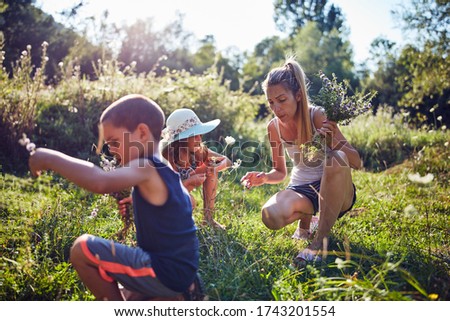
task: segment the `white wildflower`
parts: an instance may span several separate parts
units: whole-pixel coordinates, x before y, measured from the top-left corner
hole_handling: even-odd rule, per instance
[[[238,159],[233,163],[232,168],[232,169],[236,169],[240,167],[242,162],[242,160],[240,159]]]
[[[27,151],[31,153],[31,152],[35,151],[36,147],[37,146],[33,143],[31,142],[27,144],[26,147]]]
[[[20,145],[25,147],[26,146],[30,143],[30,139],[26,137],[28,136],[26,134],[22,134],[22,138],[18,141]]]
[[[25,147],[30,154],[33,154],[36,149],[36,145],[32,142],[30,140],[24,132],[22,135],[22,138],[18,141],[20,145]]]
[[[101,166],[103,170],[107,171],[111,171],[115,169],[116,165],[116,161],[114,157],[112,160],[107,159],[104,155],[101,155],[101,157],[100,166]]]
[[[415,205],[410,204],[409,205],[405,207],[404,212],[407,216],[414,216],[418,214],[418,210],[413,206]]]
[[[232,145],[234,144],[236,140],[231,136],[226,136],[225,139],[226,144],[228,145]]]
[[[90,218],[93,218],[97,216],[98,212],[98,208],[94,208],[91,213],[90,216]]]
[[[422,177],[419,173],[415,173],[413,174],[408,174],[408,179],[412,182],[420,184],[427,184],[431,183],[434,178],[434,175],[430,173],[429,173]]]

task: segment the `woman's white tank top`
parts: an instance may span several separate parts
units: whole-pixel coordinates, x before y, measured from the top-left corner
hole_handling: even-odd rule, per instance
[[[274,118],[274,124],[280,139],[288,155],[292,162],[293,166],[291,173],[289,185],[301,185],[311,183],[315,181],[320,180],[323,174],[323,161],[308,162],[302,152],[302,151],[298,145],[287,142],[282,138],[279,126],[279,118]],[[311,125],[313,130],[313,134],[315,134],[316,130],[313,119],[315,112],[320,109],[320,107],[312,106],[310,108]]]

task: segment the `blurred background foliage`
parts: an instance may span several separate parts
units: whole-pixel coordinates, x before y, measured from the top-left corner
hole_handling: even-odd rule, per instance
[[[182,15],[162,30],[155,30],[152,19],[142,20],[121,27],[108,22],[108,10],[105,11],[101,21],[93,19],[77,20],[77,12],[84,4],[83,0],[62,13],[68,23],[63,25],[37,7],[34,0],[0,0],[0,45],[2,49],[0,60],[2,68],[0,72],[0,135],[5,138],[0,142],[0,162],[3,171],[19,173],[27,169],[21,160],[27,154],[16,142],[24,132],[40,146],[48,146],[85,159],[93,157],[92,146],[96,141],[98,115],[113,101],[127,93],[143,93],[159,103],[167,115],[176,108],[193,108],[204,121],[216,118],[222,119],[221,126],[207,139],[219,141],[228,135],[235,136],[238,140],[263,141],[265,136],[264,119],[270,117],[260,85],[270,68],[282,64],[287,56],[294,54],[303,66],[310,82],[310,94],[314,95],[321,88],[317,73],[321,69],[328,75],[335,74],[339,80],[347,80],[355,92],[373,90],[378,92],[374,102],[374,113],[389,114],[393,123],[404,123],[405,129],[446,130],[450,123],[450,64],[448,35],[450,14],[450,3],[445,0],[410,0],[394,12],[398,24],[415,36],[403,48],[388,39],[378,38],[372,42],[371,57],[367,62],[375,66],[373,70],[366,65],[355,65],[345,16],[339,7],[326,0],[273,0],[275,23],[284,36],[274,36],[261,40],[251,52],[218,51],[213,34],[200,39],[184,29]],[[379,169],[398,162],[400,156],[389,155],[381,160],[367,160],[366,165],[371,169]],[[390,144],[385,151],[402,155],[418,147],[411,144],[401,147],[402,151],[393,148],[402,137],[385,137]],[[373,154],[365,144],[363,154],[368,157]]]

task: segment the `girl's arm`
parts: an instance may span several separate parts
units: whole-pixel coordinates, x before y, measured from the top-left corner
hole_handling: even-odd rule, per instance
[[[191,172],[193,173],[186,179],[182,181],[182,182],[186,189],[190,192],[197,187],[201,186],[204,182],[206,179],[206,174],[203,173],[199,174],[194,173],[196,172]]]
[[[255,186],[259,186],[265,184],[276,184],[282,182],[285,178],[287,174],[286,162],[284,154],[284,149],[282,145],[281,140],[278,134],[274,124],[274,120],[269,122],[267,128],[269,141],[271,146],[272,168],[268,173],[262,172],[248,172],[240,181],[248,188]]]
[[[208,150],[208,160],[211,160],[211,158],[214,158],[215,162],[215,164],[214,168],[217,172],[222,171],[230,167],[231,167],[232,164],[230,159],[224,155],[218,153],[209,149]]]
[[[191,175],[186,179],[182,180],[182,183],[185,188],[190,192],[196,188],[202,185],[206,178],[206,174],[198,174],[193,171],[192,171]],[[170,157],[167,159],[173,170],[178,173],[177,167],[172,157]]]

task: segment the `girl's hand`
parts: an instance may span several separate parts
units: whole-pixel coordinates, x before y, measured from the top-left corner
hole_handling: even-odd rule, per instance
[[[204,182],[206,179],[206,174],[204,173],[202,174],[195,174],[190,176],[190,177],[192,180],[192,184],[196,187],[201,186]]]
[[[250,189],[251,187],[258,186],[262,185],[266,183],[268,179],[267,174],[264,172],[249,172],[241,178],[241,184],[245,186],[246,188]]]
[[[31,173],[34,176],[40,176],[42,172],[50,168],[46,165],[48,156],[49,156],[48,150],[43,148],[37,148],[30,156],[29,161],[29,165]]]
[[[130,196],[128,197],[121,199],[123,200],[118,201],[119,212],[121,216],[125,216],[126,215],[127,207],[132,204],[132,197]]]
[[[190,192],[197,187],[201,186],[204,182],[206,179],[206,175],[205,173],[201,173],[197,174],[192,173],[189,178],[186,179],[182,181],[183,184],[189,192]]]

